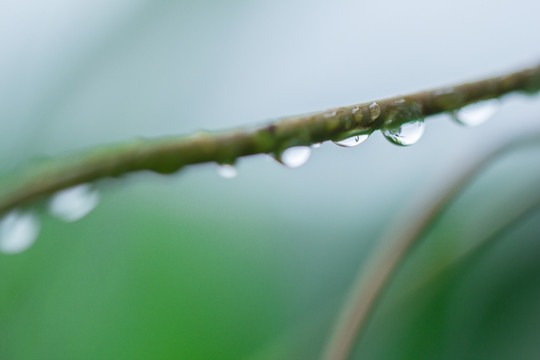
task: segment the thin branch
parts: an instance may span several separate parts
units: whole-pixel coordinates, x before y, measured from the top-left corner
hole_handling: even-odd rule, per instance
[[[471,248],[464,251],[454,259],[441,266],[433,273],[429,274],[429,276],[418,284],[412,287],[398,302],[417,293],[430,286],[446,274],[459,267],[463,267],[467,264],[471,264],[487,251],[494,246],[508,234],[515,230],[519,225],[528,220],[540,210],[540,198],[536,197],[531,200],[518,211],[513,214],[491,232],[484,238],[480,240]]]
[[[4,181],[0,190],[0,214],[56,192],[79,184],[92,182],[107,177],[118,177],[128,173],[145,170],[166,174],[175,172],[187,165],[209,162],[234,163],[237,158],[261,153],[280,154],[286,147],[312,144],[328,140],[337,140],[359,134],[368,134],[383,127],[398,126],[403,123],[444,112],[458,109],[468,104],[485,99],[496,98],[512,92],[534,93],[540,91],[540,64],[536,67],[483,80],[395,97],[375,101],[378,106],[372,107],[373,101],[310,114],[290,117],[265,125],[248,129],[240,129],[215,133],[201,132],[192,135],[161,139],[135,141],[118,145],[98,148],[52,159],[41,164],[28,166],[28,170],[9,176],[12,181]]]
[[[414,248],[416,248],[456,199],[458,194],[469,184],[488,166],[501,155],[510,151],[527,146],[540,144],[540,134],[535,135],[511,140],[498,147],[483,157],[475,161],[436,198],[423,213],[415,217],[415,221],[410,227],[402,226],[389,233],[388,237],[382,241],[382,245],[377,256],[373,256],[370,264],[360,270],[346,305],[341,315],[323,356],[327,360],[344,360],[349,356],[355,343],[360,339],[377,304],[397,271]]]

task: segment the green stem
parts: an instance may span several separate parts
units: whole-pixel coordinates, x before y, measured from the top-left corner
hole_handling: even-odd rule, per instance
[[[488,234],[485,238],[481,239],[469,249],[465,250],[453,259],[440,266],[436,271],[420,281],[404,294],[396,303],[401,303],[406,299],[412,297],[438,282],[445,276],[459,269],[464,268],[476,262],[480,257],[485,256],[487,252],[502,241],[509,234],[538,212],[540,208],[540,198],[536,196],[520,209],[515,212],[493,231]]]
[[[26,170],[10,176],[11,180],[3,182],[0,192],[0,214],[75,185],[92,182],[107,177],[118,177],[128,173],[145,170],[166,174],[175,172],[187,165],[209,162],[232,163],[240,157],[263,153],[279,153],[289,146],[307,145],[328,140],[340,139],[357,134],[372,132],[390,124],[415,120],[409,117],[424,117],[458,109],[470,103],[486,99],[495,98],[516,91],[534,93],[540,91],[540,66],[504,75],[468,83],[379,100],[377,109],[370,108],[372,101],[310,114],[284,118],[273,123],[248,129],[241,129],[215,133],[202,132],[191,135],[161,139],[135,141],[123,144],[93,149],[28,166]]]
[[[540,142],[540,134],[534,134],[525,137],[509,140],[484,156],[475,161],[443,191],[439,192],[437,196],[421,213],[414,216],[415,221],[410,226],[398,226],[399,231],[389,233],[387,238],[382,240],[379,252],[370,258],[371,262],[359,271],[346,304],[339,318],[323,356],[324,360],[344,360],[348,358],[352,351],[354,344],[360,340],[375,309],[394,276],[410,254],[422,241],[457,198],[459,194],[485,169],[495,160],[505,153],[529,146],[537,146]]]

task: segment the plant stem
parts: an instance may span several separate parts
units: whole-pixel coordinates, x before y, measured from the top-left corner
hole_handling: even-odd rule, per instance
[[[396,232],[389,232],[386,238],[381,241],[382,244],[376,256],[371,257],[371,262],[357,274],[357,278],[352,286],[350,295],[342,312],[323,356],[327,360],[346,360],[351,353],[355,343],[359,341],[375,308],[392,278],[408,256],[421,242],[455,200],[460,192],[469,184],[488,166],[496,159],[503,154],[516,149],[540,144],[540,134],[535,134],[510,140],[469,165],[468,169],[457,178],[428,205],[426,210],[414,217],[415,221],[409,226],[398,226]]]
[[[531,199],[526,205],[513,214],[494,230],[488,234],[469,249],[462,252],[454,259],[449,261],[438,268],[434,273],[430,273],[428,277],[420,281],[404,294],[396,303],[400,302],[407,298],[414,296],[434,284],[446,275],[459,268],[465,267],[476,262],[480,257],[485,256],[487,252],[502,241],[506,235],[513,231],[524,222],[530,219],[533,215],[537,213],[540,208],[540,198],[537,196]]]
[[[10,175],[11,180],[2,182],[0,193],[0,214],[75,185],[92,182],[107,177],[118,177],[128,173],[145,170],[166,174],[175,172],[187,165],[209,162],[232,163],[238,158],[261,153],[279,154],[289,146],[309,145],[328,140],[342,139],[356,134],[369,133],[379,129],[397,118],[402,122],[413,121],[409,116],[424,117],[458,109],[465,105],[485,99],[496,98],[512,92],[534,93],[540,91],[540,65],[528,69],[482,80],[384,99],[375,101],[379,106],[376,117],[370,106],[373,101],[328,110],[306,115],[287,117],[272,123],[256,127],[215,133],[201,132],[190,135],[160,139],[134,141],[122,144],[97,148],[51,159],[39,164],[29,165],[26,170]]]

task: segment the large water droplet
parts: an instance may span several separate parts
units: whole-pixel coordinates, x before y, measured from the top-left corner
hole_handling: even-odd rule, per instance
[[[290,168],[296,168],[306,163],[309,158],[311,154],[311,148],[307,146],[295,146],[287,149],[282,153],[280,157],[280,161],[286,166]]]
[[[36,216],[28,212],[20,212],[15,210],[5,215],[0,221],[0,252],[7,254],[16,254],[26,250],[34,243],[39,233],[40,225]]]
[[[344,147],[353,147],[358,145],[366,140],[369,136],[370,135],[364,134],[362,135],[358,135],[354,136],[338,141],[334,141],[335,144]]]
[[[402,146],[406,146],[415,144],[420,139],[423,134],[425,129],[425,125],[422,119],[418,121],[412,122],[402,124],[399,128],[393,129],[383,129],[381,130],[386,139],[395,144]]]
[[[452,116],[454,120],[463,125],[468,126],[476,126],[482,124],[494,115],[498,109],[500,104],[498,100],[494,99],[482,101],[465,106],[459,109],[452,112]]]
[[[99,201],[99,193],[88,184],[83,184],[68,189],[57,192],[50,201],[48,208],[50,213],[64,221],[71,222],[81,219],[91,212],[97,205]]]
[[[238,175],[238,171],[237,170],[233,165],[228,164],[218,165],[217,171],[218,175],[224,178],[225,178],[229,179],[234,178]]]

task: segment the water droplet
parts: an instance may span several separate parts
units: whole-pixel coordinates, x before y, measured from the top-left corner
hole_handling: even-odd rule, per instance
[[[312,144],[312,148],[319,148],[323,145],[322,144],[321,142],[317,143]]]
[[[7,254],[16,254],[24,251],[30,247],[35,241],[39,233],[40,225],[38,220],[35,215],[29,212],[21,212],[14,210],[3,217],[0,221],[0,252]]]
[[[335,144],[344,147],[353,147],[358,145],[366,140],[369,136],[370,135],[364,134],[362,135],[358,135],[354,136],[338,141],[334,141]]]
[[[295,146],[287,149],[282,153],[280,157],[280,161],[286,166],[290,168],[296,168],[306,163],[309,158],[311,154],[311,148],[307,146]]]
[[[324,118],[328,118],[335,117],[337,113],[337,111],[333,110],[335,111],[332,111],[328,112],[323,115]]]
[[[354,106],[352,109],[352,113],[353,115],[360,109],[359,106]]]
[[[405,123],[399,127],[394,129],[383,129],[381,130],[386,139],[393,143],[397,145],[404,146],[413,145],[420,139],[423,134],[425,129],[425,125],[422,119],[417,121]]]
[[[492,99],[470,104],[452,112],[452,116],[454,120],[463,125],[468,126],[476,126],[482,124],[494,115],[498,109],[500,104],[498,100]]]
[[[371,120],[374,121],[379,117],[381,113],[381,109],[379,105],[375,102],[371,103],[373,104],[370,104],[368,108],[369,108]]]
[[[218,165],[217,171],[218,175],[224,178],[225,178],[229,179],[234,178],[238,175],[238,171],[237,170],[233,165],[228,164]]]
[[[51,214],[67,222],[73,222],[83,218],[93,210],[97,205],[99,201],[99,193],[88,184],[82,184],[56,193],[49,202],[48,209]]]

